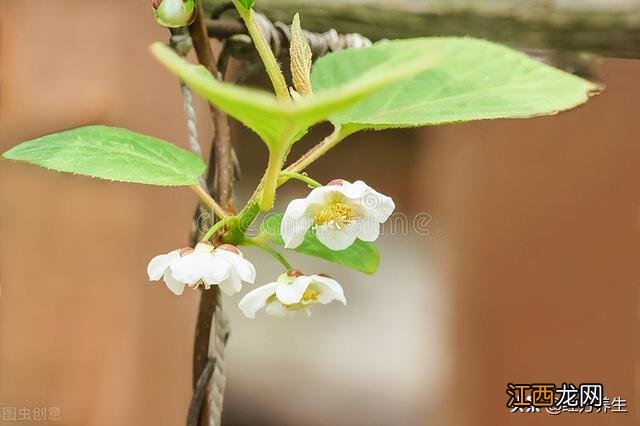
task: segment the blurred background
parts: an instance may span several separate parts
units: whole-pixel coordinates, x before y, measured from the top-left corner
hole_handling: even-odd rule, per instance
[[[318,180],[363,178],[379,191],[392,195],[405,219],[387,225],[378,245],[383,256],[379,272],[372,277],[297,256],[306,271],[327,272],[343,284],[350,306],[332,305],[296,319],[244,319],[235,306],[240,296],[223,298],[233,326],[227,354],[227,386],[224,425],[446,425],[469,426],[518,425],[640,425],[637,407],[640,397],[640,232],[640,61],[610,58],[600,62],[599,75],[608,89],[585,105],[555,117],[481,122],[424,129],[360,134],[343,143],[308,171]],[[64,425],[182,425],[190,398],[192,341],[199,294],[191,290],[178,299],[159,283],[149,283],[144,269],[150,257],[187,244],[190,219],[197,199],[189,190],[119,184],[48,172],[37,168],[2,161],[0,167],[0,407],[57,407]],[[94,123],[125,127],[187,146],[179,86],[152,58],[146,49],[155,40],[167,40],[167,32],[155,24],[148,1],[0,1],[0,150],[43,134]],[[511,414],[505,406],[507,383],[603,382],[606,396],[627,399],[629,414]],[[236,125],[232,130],[244,174],[235,194],[239,203],[246,199],[259,177],[266,152],[252,134]],[[273,280],[279,268],[260,253],[246,249],[259,270],[258,284]],[[211,133],[206,105],[198,103],[202,140],[208,143]],[[324,135],[322,127],[298,145],[292,159]],[[305,195],[305,187],[292,182],[280,198]]]

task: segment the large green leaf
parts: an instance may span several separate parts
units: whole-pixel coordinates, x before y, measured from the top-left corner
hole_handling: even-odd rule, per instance
[[[371,274],[375,273],[379,264],[379,252],[373,244],[359,240],[346,249],[337,251],[329,249],[318,240],[313,230],[309,230],[306,235],[303,243],[293,250],[307,255],[318,257],[337,264],[354,269],[367,274]],[[271,241],[280,245],[284,245],[280,232],[280,226],[283,216],[281,213],[267,215],[261,226],[261,234],[265,236]]]
[[[123,129],[104,126],[88,126],[45,136],[22,143],[3,154],[5,158],[29,163],[49,169],[116,181],[171,186],[194,185],[205,169],[205,165],[199,157],[174,145],[153,137],[140,134]]]
[[[312,69],[312,83],[314,92],[321,93],[343,86],[359,76],[363,72],[381,62],[385,62],[399,51],[411,51],[420,56],[439,54],[438,62],[425,71],[376,93],[349,108],[333,114],[330,119],[334,124],[347,125],[354,129],[404,127],[441,124],[473,120],[515,117],[520,118],[556,113],[584,103],[590,95],[598,90],[597,85],[534,60],[523,54],[506,47],[479,39],[453,38],[422,38],[381,42],[368,49],[340,51],[320,58]]]
[[[343,84],[326,90],[321,94],[306,96],[295,102],[281,101],[268,92],[252,89],[218,81],[204,67],[190,64],[163,43],[156,43],[151,46],[152,54],[172,72],[181,78],[188,86],[222,110],[243,123],[257,133],[264,141],[270,149],[285,147],[279,151],[285,150],[312,125],[325,120],[337,111],[343,110],[369,95],[403,79],[409,78],[426,69],[435,62],[435,52],[397,51],[395,55],[386,55],[387,61],[370,62],[370,67],[363,69]]]

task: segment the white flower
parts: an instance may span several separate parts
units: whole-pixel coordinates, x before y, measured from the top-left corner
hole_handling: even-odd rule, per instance
[[[338,282],[328,277],[319,275],[306,276],[297,271],[281,274],[277,281],[262,286],[246,294],[239,303],[239,307],[247,318],[254,318],[257,311],[264,307],[267,314],[281,316],[295,313],[301,309],[310,315],[309,305],[320,303],[327,304],[336,299],[346,305],[346,300],[342,288]]]
[[[195,249],[185,248],[154,257],[150,262],[147,268],[147,272],[150,280],[156,281],[162,278],[169,289],[177,295],[182,295],[185,286],[196,287],[201,284],[207,289],[214,285],[218,285],[226,294],[233,294],[241,289],[241,280],[252,282],[255,280],[255,270],[251,264],[243,258],[241,253],[233,246],[221,246],[216,249],[209,243],[203,242],[196,245]]]
[[[240,291],[242,287],[241,281],[248,282],[252,284],[255,282],[256,272],[254,265],[243,257],[242,253],[234,245],[224,244],[214,250],[213,255],[215,259],[220,259],[229,264],[230,268],[230,272],[228,276],[219,283],[220,288],[229,296]]]
[[[387,220],[395,208],[395,204],[391,198],[377,192],[362,181],[356,181],[352,183],[342,180],[333,180],[327,185],[313,189],[306,198],[292,200],[285,211],[280,230],[286,248],[295,248],[301,244],[308,229],[313,227],[320,242],[332,250],[339,250],[346,249],[355,242],[356,238],[365,241],[374,241],[378,238],[380,230],[380,224]]]

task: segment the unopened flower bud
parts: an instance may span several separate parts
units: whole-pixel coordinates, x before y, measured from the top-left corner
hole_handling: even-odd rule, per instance
[[[195,0],[152,0],[152,5],[154,9],[156,20],[160,25],[171,28],[177,28],[187,26],[195,17]]]

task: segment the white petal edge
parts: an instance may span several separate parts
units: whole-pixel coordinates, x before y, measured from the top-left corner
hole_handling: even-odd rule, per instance
[[[269,315],[282,317],[283,316],[290,316],[296,312],[291,310],[286,309],[282,303],[276,300],[270,302],[266,304],[265,312]]]
[[[214,251],[214,257],[219,258],[228,263],[239,275],[242,280],[253,284],[255,282],[256,272],[254,265],[240,254],[238,254],[228,250],[222,249]]]
[[[276,296],[278,300],[284,304],[294,304],[300,302],[304,293],[312,281],[311,277],[307,276],[298,276],[290,283],[280,283],[276,289]]]
[[[330,278],[317,275],[312,275],[313,283],[321,288],[320,296],[319,297],[318,302],[322,304],[327,304],[336,299],[346,305],[346,299],[344,295],[344,292],[341,286],[337,281]]]
[[[163,279],[168,289],[176,295],[179,296],[183,294],[186,284],[175,279],[172,275],[170,270],[166,270],[163,276]]]
[[[356,233],[341,230],[334,228],[331,224],[327,224],[316,227],[316,236],[320,242],[330,249],[336,251],[346,249],[354,243],[356,239]]]
[[[381,226],[375,216],[370,213],[366,213],[363,219],[359,221],[359,228],[357,234],[357,238],[364,241],[372,242],[378,239],[380,232],[380,228]]]
[[[147,273],[151,281],[157,281],[162,277],[165,272],[170,266],[173,260],[180,257],[179,250],[175,250],[165,254],[159,255],[154,257],[149,263],[147,267]]]
[[[358,180],[352,183],[346,182],[336,188],[340,188],[340,192],[350,199],[358,199],[364,196],[368,192],[373,190],[367,184],[360,180]]]
[[[174,278],[189,285],[192,285],[202,279],[207,272],[213,260],[213,256],[210,252],[194,251],[175,260],[170,267]]]
[[[273,282],[257,288],[249,292],[239,302],[238,306],[245,316],[252,319],[255,318],[256,312],[265,307],[267,303],[267,299],[275,293],[278,283]]]
[[[289,218],[285,215],[281,223],[280,233],[284,243],[284,247],[292,249],[297,247],[302,243],[307,232],[313,224],[313,218],[307,215],[297,218]]]
[[[232,266],[228,263],[221,259],[211,256],[210,260],[205,266],[202,278],[204,282],[208,285],[215,285],[220,283],[226,279],[230,276],[232,272],[231,270]]]

